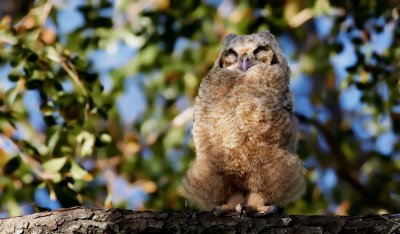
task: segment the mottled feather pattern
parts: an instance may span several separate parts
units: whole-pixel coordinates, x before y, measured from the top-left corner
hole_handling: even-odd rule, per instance
[[[270,206],[284,206],[289,202],[297,199],[303,194],[305,186],[303,164],[296,154],[296,128],[293,113],[293,104],[292,97],[289,91],[289,81],[290,71],[282,52],[272,35],[269,32],[240,36],[230,34],[225,38],[220,55],[214,66],[201,82],[198,95],[195,102],[193,134],[197,157],[191,165],[183,182],[184,194],[187,199],[206,211],[218,207],[222,210],[233,210],[237,202],[242,202],[258,211],[266,210]]]

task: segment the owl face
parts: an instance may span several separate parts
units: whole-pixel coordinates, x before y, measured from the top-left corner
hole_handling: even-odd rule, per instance
[[[225,37],[223,49],[220,56],[219,63],[219,67],[234,70],[240,70],[243,72],[245,72],[254,66],[261,64],[265,64],[271,66],[279,63],[277,52],[272,48],[277,48],[277,44],[273,36],[268,32],[264,32],[257,34],[245,35],[241,36],[230,34]]]

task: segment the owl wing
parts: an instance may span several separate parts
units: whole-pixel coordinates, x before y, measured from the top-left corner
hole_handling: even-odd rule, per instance
[[[293,99],[291,93],[287,89],[285,93],[282,97],[282,105],[283,109],[284,109],[290,113],[293,113]]]

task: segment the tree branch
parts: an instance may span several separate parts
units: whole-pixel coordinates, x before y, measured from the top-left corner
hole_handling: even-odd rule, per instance
[[[354,233],[387,233],[391,232],[399,233],[400,214],[384,215],[337,216],[328,216],[274,215],[256,218],[235,216],[227,216],[217,217],[208,212],[195,212],[183,211],[179,212],[149,211],[139,212],[117,209],[104,210],[96,208],[73,207],[54,211],[45,212],[19,217],[0,219],[0,233],[257,233],[261,232],[272,233]]]

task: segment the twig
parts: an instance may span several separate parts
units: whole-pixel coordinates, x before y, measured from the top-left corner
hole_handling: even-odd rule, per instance
[[[39,22],[40,25],[44,25],[46,20],[47,20],[49,13],[50,13],[53,6],[53,1],[49,0],[51,1],[46,2],[45,6],[44,4],[42,11],[43,10],[41,14],[40,13]]]
[[[70,65],[68,62],[68,65],[65,61],[61,60],[60,63],[60,64],[63,68],[69,75],[73,81],[78,87],[82,93],[86,96],[87,96],[87,92],[82,82],[81,82],[77,73]]]
[[[381,214],[380,214],[374,210],[370,209],[370,211],[374,213],[380,217],[396,225],[393,225],[391,230],[390,230],[388,234],[390,234],[397,230],[400,226],[400,222],[392,220],[388,218]]]

